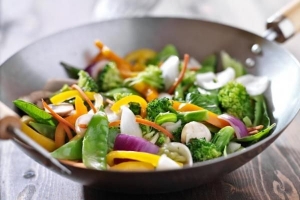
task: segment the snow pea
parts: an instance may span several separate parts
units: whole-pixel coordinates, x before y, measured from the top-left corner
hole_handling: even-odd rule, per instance
[[[100,111],[93,115],[93,116],[91,120],[88,125],[88,127],[84,136],[83,142],[82,153],[82,157],[84,165],[89,168],[101,170],[105,170],[107,166],[106,156],[108,151],[108,143],[109,127],[109,123],[106,114]]]
[[[51,153],[51,154],[54,158],[61,159],[74,160],[78,160],[82,158],[82,147],[83,137],[81,136],[75,136],[72,140],[62,146]]]

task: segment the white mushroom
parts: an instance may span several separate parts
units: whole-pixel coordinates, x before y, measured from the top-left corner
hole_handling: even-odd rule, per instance
[[[181,142],[186,144],[188,143],[190,139],[195,138],[202,139],[200,138],[205,138],[207,142],[211,140],[211,134],[208,128],[203,124],[199,122],[192,121],[192,122],[187,123],[183,128],[181,136]]]
[[[57,114],[61,116],[66,116],[71,113],[74,109],[73,105],[68,103],[61,103],[57,105],[51,104],[49,104],[49,107]],[[49,113],[51,112],[48,109],[44,108],[45,111]]]
[[[85,132],[89,123],[93,116],[93,114],[83,114],[85,115],[80,115],[82,116],[78,117],[75,123],[75,130],[78,135],[83,135]],[[82,125],[86,125],[86,128],[83,128]]]
[[[188,166],[192,166],[193,162],[192,156],[190,151],[187,146],[181,143],[177,142],[170,142],[172,143],[165,144],[165,148],[169,150],[171,152],[175,152],[182,156],[186,159],[186,162],[184,164]]]

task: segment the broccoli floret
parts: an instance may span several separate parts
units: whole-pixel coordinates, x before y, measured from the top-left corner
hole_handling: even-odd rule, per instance
[[[193,161],[196,162],[208,160],[221,156],[222,154],[219,150],[218,152],[216,145],[203,139],[192,138],[188,143],[187,146],[190,150],[192,155]]]
[[[136,77],[130,78],[128,78],[124,81],[130,86],[132,86],[139,83],[143,83],[148,85],[158,90],[160,90],[164,89],[164,82],[161,69],[156,66],[150,65],[152,66],[149,66],[143,71],[139,73],[138,74]]]
[[[78,73],[79,78],[78,81],[78,85],[83,91],[98,92],[99,90],[99,89],[96,83],[92,77],[90,77],[90,75],[86,72],[82,70]]]
[[[106,91],[120,87],[122,87],[123,83],[123,79],[121,78],[120,73],[116,66],[114,62],[109,62],[109,63],[105,65],[104,69],[100,72],[97,78],[97,83],[99,87],[100,91],[104,92]]]
[[[173,138],[174,136],[173,141],[176,142],[180,142],[181,140],[181,136],[182,130],[184,126],[183,125],[181,126],[176,130],[172,132]]]
[[[113,97],[115,101],[118,101],[123,98],[129,96],[133,94],[131,93],[116,93],[112,95],[114,96]]]
[[[146,109],[147,115],[148,116],[146,116],[149,120],[154,121],[156,117],[159,113],[171,112],[176,113],[176,112],[172,106],[172,103],[168,98],[164,97],[165,98],[156,99],[148,103],[148,105]]]
[[[164,134],[160,133],[159,132],[159,136],[155,144],[158,146],[161,146],[167,142],[167,138]]]
[[[129,109],[136,115],[140,115],[141,113],[141,107],[139,103],[135,102],[130,102],[129,105]]]
[[[222,107],[227,113],[236,117],[242,120],[243,118],[247,116],[252,121],[253,121],[254,115],[254,110],[253,101],[247,92],[245,87],[242,84],[232,81],[228,83],[219,91],[218,98],[220,103]]]

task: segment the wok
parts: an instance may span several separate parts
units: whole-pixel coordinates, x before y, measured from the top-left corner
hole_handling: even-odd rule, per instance
[[[94,23],[67,30],[38,41],[23,49],[4,62],[0,68],[0,100],[13,109],[12,100],[36,90],[40,90],[48,79],[68,76],[59,64],[60,60],[83,67],[87,64],[86,55],[95,55],[97,50],[92,44],[93,40],[99,38],[108,46],[120,55],[124,55],[133,50],[146,47],[158,50],[168,43],[175,44],[181,54],[188,53],[199,60],[211,53],[225,50],[236,59],[243,61],[251,59],[253,66],[248,68],[248,72],[260,76],[268,76],[272,82],[265,94],[270,113],[277,125],[270,136],[240,152],[233,153],[228,156],[198,163],[190,167],[176,170],[145,172],[130,172],[100,171],[80,168],[69,165],[64,165],[71,170],[72,174],[60,174],[67,178],[85,185],[91,186],[101,189],[119,192],[136,193],[170,192],[195,187],[221,177],[226,174],[242,166],[260,153],[276,140],[297,114],[300,107],[300,64],[292,55],[275,42],[237,28],[207,21],[175,18],[128,18]],[[279,29],[281,21],[292,17],[290,22],[294,22],[295,16],[290,9],[284,18],[278,15],[268,23],[269,32],[266,37],[275,38],[280,42],[292,35],[292,31]],[[17,141],[18,146],[28,155],[44,166],[49,167],[48,163],[34,150],[20,141]],[[50,169],[59,173],[54,168]],[[257,45],[262,49],[258,48],[254,49]],[[300,26],[295,26],[295,30]]]

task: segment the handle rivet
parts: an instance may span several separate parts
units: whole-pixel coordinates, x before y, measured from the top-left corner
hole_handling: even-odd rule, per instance
[[[252,44],[251,51],[252,53],[256,54],[260,54],[262,51],[262,49],[260,45],[258,44],[254,44],[253,46]]]
[[[33,170],[29,170],[25,172],[23,176],[25,179],[29,179],[34,177],[35,176],[35,172]]]
[[[255,61],[251,58],[247,58],[245,62],[246,66],[250,68],[254,67],[255,65]]]

